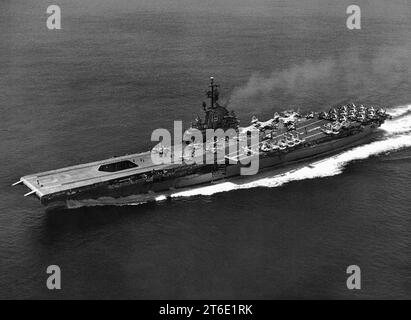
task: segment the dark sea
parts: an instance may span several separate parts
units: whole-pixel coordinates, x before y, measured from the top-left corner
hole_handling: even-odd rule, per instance
[[[348,30],[346,8],[353,1],[180,0],[88,0],[56,0],[62,11],[62,30],[48,30],[46,25],[48,1],[1,0],[0,9],[0,299],[124,299],[315,299],[390,299],[411,298],[411,11],[409,1],[355,1],[362,9],[361,30]],[[21,176],[81,163],[147,150],[152,147],[151,132],[158,128],[172,128],[173,120],[183,120],[185,127],[200,113],[210,75],[221,84],[222,102],[237,113],[243,126],[248,124],[253,114],[264,120],[283,109],[327,110],[333,105],[349,100],[387,105],[394,119],[384,124],[372,142],[287,173],[267,175],[242,185],[229,181],[176,194],[169,200],[140,204],[131,202],[82,204],[75,209],[47,212],[35,197],[22,197],[28,190],[23,186],[11,187]],[[62,289],[50,291],[46,286],[46,267],[58,264],[62,273]],[[362,290],[348,290],[346,268],[356,264],[361,268]]]

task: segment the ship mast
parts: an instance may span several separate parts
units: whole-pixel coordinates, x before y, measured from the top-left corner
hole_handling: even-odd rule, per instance
[[[214,84],[214,77],[210,77],[210,83],[209,88],[212,89],[207,92],[207,97],[210,98],[210,108],[214,108],[214,104],[217,102],[219,93],[217,87],[218,89],[219,85]]]

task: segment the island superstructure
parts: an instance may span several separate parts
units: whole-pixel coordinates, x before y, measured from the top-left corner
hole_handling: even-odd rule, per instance
[[[34,195],[48,208],[67,207],[67,203],[72,200],[126,197],[130,195],[143,194],[151,195],[164,191],[211,183],[240,175],[240,170],[243,166],[239,157],[252,154],[251,146],[245,153],[240,149],[233,153],[227,153],[225,163],[170,163],[158,164],[153,162],[151,153],[174,153],[172,146],[157,147],[150,151],[102,160],[24,176],[15,185],[22,183],[30,189],[24,196]],[[204,132],[208,129],[232,129],[237,132],[258,131],[259,137],[257,152],[260,169],[285,167],[290,164],[325,155],[367,142],[375,131],[389,116],[382,107],[350,103],[333,108],[326,112],[309,112],[304,115],[292,110],[274,113],[274,117],[266,121],[259,121],[255,116],[248,127],[240,127],[239,122],[234,112],[219,104],[219,90],[212,77],[207,95],[210,100],[209,104],[203,103],[204,119],[197,117],[190,128]],[[201,156],[204,157],[218,152],[215,142],[204,139]]]

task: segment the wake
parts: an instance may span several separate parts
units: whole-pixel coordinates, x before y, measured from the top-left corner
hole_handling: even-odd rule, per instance
[[[320,178],[333,176],[341,174],[349,163],[358,160],[363,160],[373,156],[406,148],[411,146],[411,104],[390,109],[386,111],[393,116],[393,120],[388,120],[378,129],[383,133],[379,140],[344,151],[336,155],[317,161],[310,162],[292,169],[288,168],[284,168],[282,173],[262,173],[255,177],[248,178],[242,177],[233,179],[229,182],[223,182],[203,187],[192,188],[187,190],[176,192],[171,191],[149,196],[145,195],[138,195],[127,197],[121,199],[103,198],[96,200],[71,201],[68,204],[70,208],[85,206],[106,205],[137,205],[151,201],[162,201],[168,198],[178,198],[198,196],[207,196],[223,192],[260,187],[272,188],[281,186],[289,182],[303,180]]]

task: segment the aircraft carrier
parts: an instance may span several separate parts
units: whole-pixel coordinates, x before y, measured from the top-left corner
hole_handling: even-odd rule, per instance
[[[309,112],[304,114],[291,110],[275,113],[273,118],[266,121],[259,121],[255,116],[248,127],[241,127],[234,112],[219,104],[219,90],[212,77],[207,94],[209,101],[208,105],[203,101],[204,119],[197,117],[189,130],[198,130],[205,135],[207,129],[234,130],[238,133],[258,131],[258,144],[244,149],[238,147],[236,152],[230,151],[229,144],[221,146],[226,150],[225,162],[204,163],[200,161],[159,164],[153,160],[153,154],[162,155],[169,153],[175,158],[181,156],[181,148],[158,145],[150,151],[102,160],[24,176],[13,185],[23,184],[31,190],[24,196],[36,196],[48,209],[65,208],[70,200],[98,199],[106,197],[119,198],[139,194],[152,195],[164,191],[211,183],[239,175],[244,166],[242,157],[258,156],[259,170],[267,168],[277,168],[329,154],[364,143],[371,139],[374,132],[389,116],[383,107],[350,103],[333,108],[326,112]],[[200,152],[196,152],[196,157],[214,156],[219,150],[216,141],[208,141],[204,138]],[[194,142],[190,145],[195,150]]]

